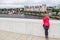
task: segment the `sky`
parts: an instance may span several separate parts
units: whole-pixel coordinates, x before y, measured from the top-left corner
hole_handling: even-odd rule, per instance
[[[29,5],[29,6],[33,5],[37,5],[46,4],[48,6],[54,6],[60,4],[60,0],[0,0],[0,8],[12,8],[16,7],[14,8],[20,7],[24,7],[24,5]]]

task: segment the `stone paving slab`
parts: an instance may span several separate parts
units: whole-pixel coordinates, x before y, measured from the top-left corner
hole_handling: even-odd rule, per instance
[[[42,37],[31,35],[23,34],[11,32],[5,31],[0,30],[0,40],[47,40],[43,37]],[[49,38],[49,40],[60,40],[60,39],[53,38]]]

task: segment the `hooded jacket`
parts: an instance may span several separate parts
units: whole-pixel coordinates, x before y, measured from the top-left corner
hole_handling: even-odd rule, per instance
[[[50,26],[49,17],[48,16],[44,16],[43,19],[43,24],[44,26],[49,27]]]

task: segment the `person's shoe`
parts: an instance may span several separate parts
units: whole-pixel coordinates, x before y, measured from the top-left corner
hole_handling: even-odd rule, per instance
[[[46,40],[48,40],[48,36],[46,36]]]
[[[46,35],[46,38],[48,38],[48,35]]]
[[[48,40],[48,38],[45,39]]]

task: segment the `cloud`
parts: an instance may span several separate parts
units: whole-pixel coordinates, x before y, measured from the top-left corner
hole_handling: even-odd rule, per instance
[[[0,0],[0,3],[4,4],[5,2],[5,4],[10,3],[24,3],[26,1],[24,0]]]
[[[0,8],[12,8],[23,7],[24,6],[25,0],[0,0]]]
[[[25,5],[36,5],[47,4],[48,6],[52,5],[51,6],[60,4],[60,0],[0,0],[0,7],[7,7],[5,8],[14,7],[23,7]]]

